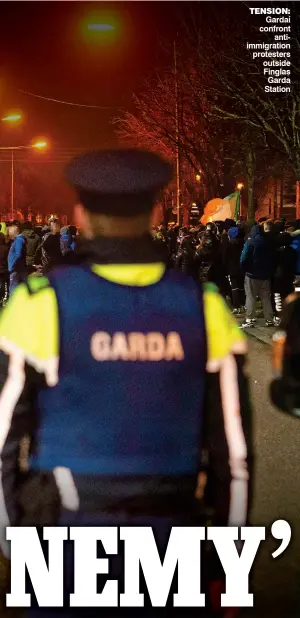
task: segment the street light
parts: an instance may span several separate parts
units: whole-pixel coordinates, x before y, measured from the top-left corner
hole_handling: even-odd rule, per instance
[[[201,178],[201,175],[200,174],[196,174],[196,176],[195,177],[197,182],[200,182]]]
[[[48,144],[46,141],[38,141],[34,143],[33,143],[31,147],[33,148],[42,149],[47,148]]]
[[[243,191],[244,186],[245,185],[241,182],[238,182],[236,186],[237,190],[241,193],[242,189]],[[240,216],[242,216],[242,210],[243,212],[242,203],[242,196],[240,196]]]
[[[97,24],[88,24],[88,30],[95,31],[111,31],[115,30],[115,29],[114,25],[110,24],[105,24],[101,23],[99,24],[95,23]]]
[[[2,121],[5,122],[17,122],[21,120],[22,118],[21,114],[10,114],[2,118]]]
[[[14,217],[14,154],[15,150],[33,149],[34,148],[40,150],[44,149],[48,146],[47,142],[40,140],[41,141],[36,141],[31,144],[27,146],[23,145],[19,146],[12,146],[0,147],[0,151],[1,150],[11,151],[11,221]]]
[[[82,33],[88,45],[91,43],[102,46],[113,45],[116,39],[120,34],[120,27],[121,25],[119,12],[107,10],[96,11],[88,14],[82,23]]]

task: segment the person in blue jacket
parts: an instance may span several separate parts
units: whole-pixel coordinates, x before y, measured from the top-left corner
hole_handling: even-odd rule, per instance
[[[9,251],[8,258],[8,267],[10,279],[10,295],[17,286],[23,279],[26,273],[26,241],[25,237],[21,234],[21,230],[19,222],[14,222],[12,226],[10,226],[10,235],[13,240]]]
[[[66,225],[65,227],[61,228],[60,233],[60,245],[61,251],[63,256],[70,252],[72,250],[70,245],[72,241],[70,236],[69,229]]]
[[[295,267],[295,274],[298,288],[299,279],[300,277],[300,223],[299,219],[296,223],[294,231],[291,233],[292,241],[291,247],[293,248],[296,254]]]

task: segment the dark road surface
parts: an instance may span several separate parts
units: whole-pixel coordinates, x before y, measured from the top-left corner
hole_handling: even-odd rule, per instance
[[[286,519],[292,527],[292,538],[290,544],[284,553],[276,559],[272,559],[272,552],[279,547],[280,542],[274,540],[268,533],[268,540],[262,543],[253,568],[253,586],[255,609],[243,610],[242,617],[264,618],[295,618],[300,616],[300,420],[292,418],[278,411],[270,404],[268,394],[268,385],[271,379],[270,346],[249,337],[249,372],[251,376],[251,387],[254,410],[254,428],[256,464],[254,498],[251,522],[256,525],[270,526],[277,519]]]

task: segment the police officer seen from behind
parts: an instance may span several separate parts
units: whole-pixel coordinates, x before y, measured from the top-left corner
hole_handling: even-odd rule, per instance
[[[11,524],[35,525],[40,524],[92,525],[151,524],[166,539],[172,525],[199,525],[199,501],[205,488],[207,506],[213,508],[215,525],[244,525],[248,521],[252,464],[251,416],[247,380],[244,373],[246,341],[212,283],[202,290],[197,282],[179,271],[166,269],[166,256],[150,237],[151,213],[158,194],[172,179],[172,170],[169,164],[153,153],[135,150],[118,150],[90,153],[77,158],[67,167],[66,176],[77,191],[78,202],[74,210],[74,222],[85,238],[78,251],[76,265],[60,267],[41,278],[31,278],[16,290],[0,321],[1,371],[0,423],[3,508]],[[20,448],[26,465],[27,435],[31,445],[30,472],[19,476]]]

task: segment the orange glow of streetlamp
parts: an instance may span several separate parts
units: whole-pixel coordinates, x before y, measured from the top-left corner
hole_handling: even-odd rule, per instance
[[[237,190],[240,191],[244,188],[244,184],[242,183],[238,183],[237,186]]]
[[[82,23],[82,33],[88,44],[105,45],[113,45],[118,38],[120,44],[121,24],[120,14],[118,12],[106,10],[102,11],[103,10],[97,11],[88,14]]]
[[[88,24],[88,30],[93,31],[99,31],[106,32],[115,30],[115,26],[113,24],[103,23],[97,23],[93,24]]]
[[[46,141],[36,141],[38,142],[34,142],[32,145],[33,148],[42,149],[47,148],[48,144]]]
[[[200,174],[196,174],[196,176],[195,177],[197,182],[200,182],[201,178],[201,175]]]
[[[9,114],[1,119],[3,120],[1,121],[6,122],[17,122],[21,120],[22,118],[21,114],[14,113],[16,114]]]

